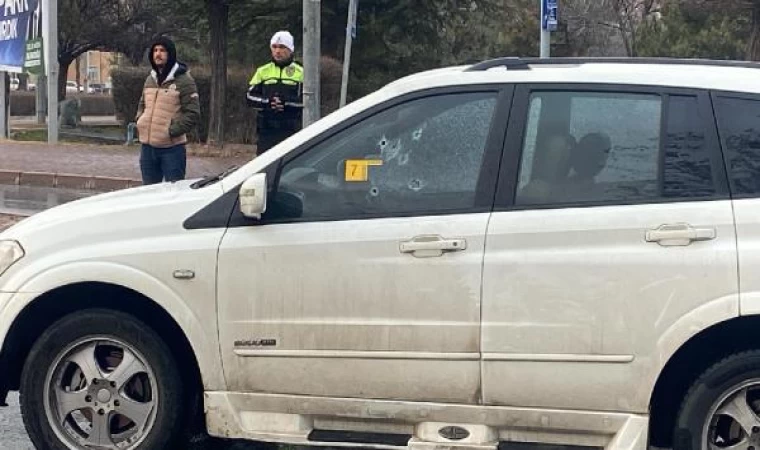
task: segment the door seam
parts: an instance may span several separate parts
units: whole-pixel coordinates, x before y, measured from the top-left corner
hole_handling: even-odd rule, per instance
[[[488,247],[488,242],[490,226],[494,213],[490,212],[486,223],[483,250],[483,255],[481,261],[480,291],[479,314],[479,334],[478,338],[479,368],[479,398],[476,399],[480,405],[485,405],[485,391],[484,376],[485,362],[483,356],[484,326],[484,317],[485,285],[485,260]]]

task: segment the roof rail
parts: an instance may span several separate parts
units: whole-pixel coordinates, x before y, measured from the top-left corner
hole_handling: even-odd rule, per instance
[[[544,65],[576,65],[600,63],[619,64],[649,64],[672,65],[713,66],[748,68],[760,69],[760,63],[748,61],[720,60],[667,58],[611,57],[588,57],[532,58],[506,57],[483,61],[472,66],[466,71],[483,71],[498,67],[503,67],[509,70],[529,70],[531,66]]]
[[[475,64],[465,71],[483,71],[498,67],[504,67],[510,70],[529,70],[530,68],[526,59],[518,57],[505,57],[483,61]]]

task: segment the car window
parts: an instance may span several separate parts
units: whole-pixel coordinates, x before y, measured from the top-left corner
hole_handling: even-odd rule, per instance
[[[740,196],[756,196],[760,191],[760,100],[743,98],[721,97],[716,98],[715,106],[719,127],[719,132],[726,158],[733,194]]]
[[[481,92],[440,95],[414,100],[391,108],[374,115],[318,144],[283,167],[272,198],[272,209],[264,218],[274,220],[286,218],[309,220],[321,220],[451,212],[466,210],[475,206],[476,191],[498,92]]]
[[[689,197],[706,198],[716,194],[716,176],[719,172],[710,161],[712,157],[720,154],[719,150],[708,142],[706,132],[703,126],[704,120],[699,113],[700,109],[696,97],[672,95],[668,97],[667,129],[664,138],[664,152],[663,183],[661,189],[662,196],[669,198],[685,198]]]
[[[710,197],[716,193],[712,155],[717,151],[708,145],[696,96],[662,96],[658,94],[552,91],[532,93],[530,100],[519,173],[516,201],[517,205],[541,205],[591,203],[622,203],[656,201],[667,199],[700,198]]]

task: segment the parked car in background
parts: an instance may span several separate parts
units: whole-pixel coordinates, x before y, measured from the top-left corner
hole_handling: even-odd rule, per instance
[[[66,92],[69,93],[78,93],[83,92],[83,87],[79,86],[76,81],[67,81],[66,86]]]
[[[105,93],[106,93],[106,88],[104,84],[100,83],[90,83],[88,87],[88,94]]]

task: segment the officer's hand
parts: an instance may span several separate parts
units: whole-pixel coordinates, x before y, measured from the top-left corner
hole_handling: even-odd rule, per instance
[[[277,111],[280,112],[284,111],[284,105],[279,97],[274,97],[272,98],[271,107],[272,109]]]

